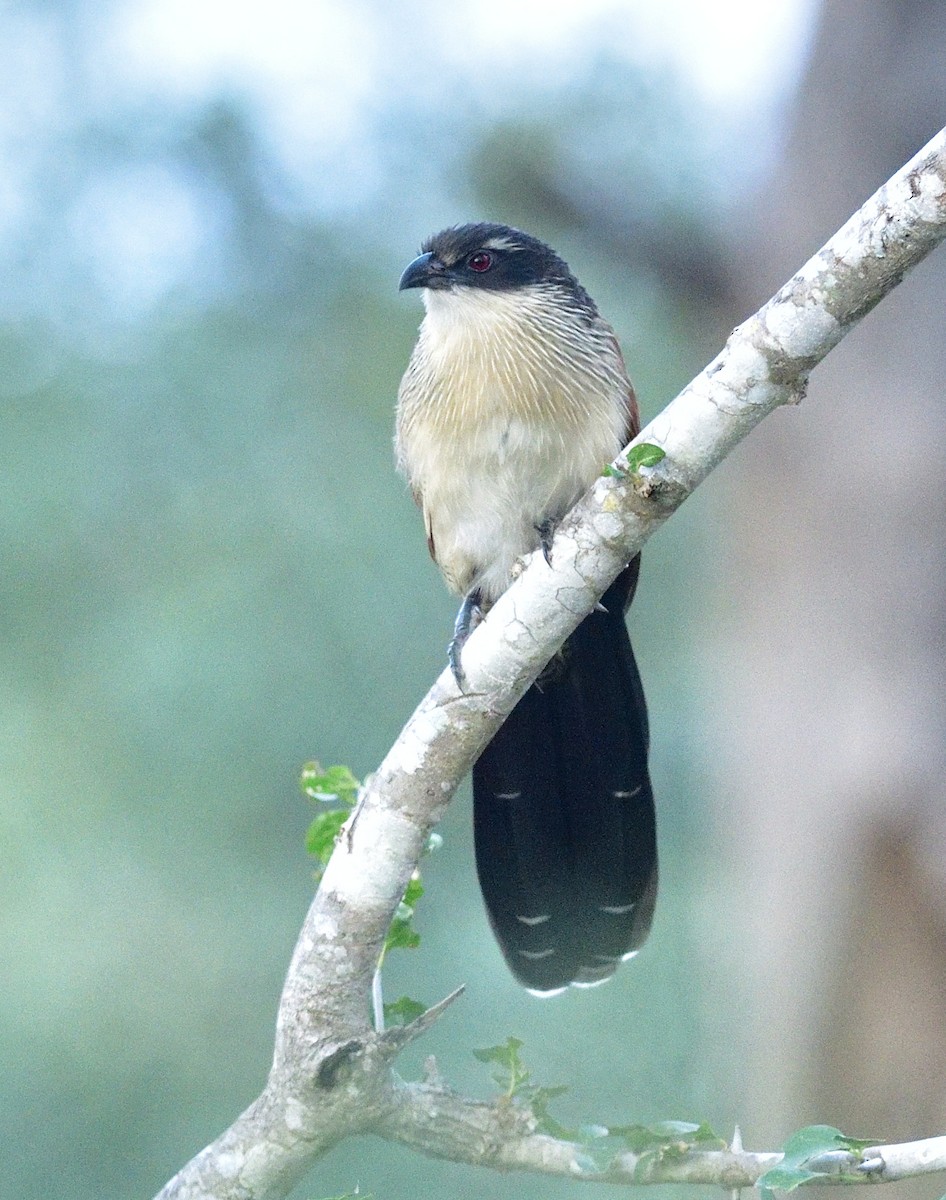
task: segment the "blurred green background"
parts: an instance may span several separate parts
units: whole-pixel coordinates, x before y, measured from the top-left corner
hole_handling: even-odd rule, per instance
[[[814,8],[786,0],[751,25],[748,6],[673,3],[659,19],[641,2],[549,7],[525,3],[276,3],[257,11],[214,4],[76,1],[5,5],[0,20],[0,589],[0,963],[0,1133],[6,1194],[78,1199],[151,1194],[256,1096],[269,1066],[277,995],[313,883],[302,841],[311,813],[296,783],[305,759],[348,763],[359,776],[373,769],[442,664],[454,608],[427,556],[421,521],[392,465],[393,398],[421,315],[415,296],[396,294],[397,275],[427,233],[458,220],[495,219],[526,227],[561,250],[618,330],[648,420],[715,351],[734,311],[720,265],[738,208],[765,183]],[[434,1001],[464,981],[468,993],[400,1066],[409,1075],[432,1053],[450,1083],[486,1097],[492,1085],[469,1051],[518,1035],[537,1081],[571,1086],[556,1109],[567,1122],[704,1118],[728,1136],[743,1099],[740,1068],[728,1052],[740,1001],[712,960],[726,920],[714,902],[705,715],[716,685],[701,663],[717,562],[718,505],[712,480],[648,549],[631,625],[652,711],[654,785],[659,800],[663,890],[648,951],[606,988],[538,1002],[514,985],[489,934],[473,873],[468,788],[459,793],[425,873],[421,950],[391,956],[385,989]],[[316,1198],[359,1187],[385,1198],[578,1196],[570,1182],[489,1176],[362,1138],[339,1146],[296,1194]]]

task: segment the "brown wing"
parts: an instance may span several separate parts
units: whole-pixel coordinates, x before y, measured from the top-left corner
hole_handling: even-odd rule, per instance
[[[625,445],[632,440],[640,430],[640,422],[639,411],[635,392],[628,375],[623,353],[617,338],[612,329],[609,328],[610,339],[615,353],[622,367],[627,384],[626,408],[627,418],[625,429]]]
[[[431,557],[436,564],[437,558],[431,520],[429,511],[420,498],[415,495],[415,498],[421,506],[423,511],[427,543],[428,549]]]
[[[425,526],[425,530],[428,549],[431,557],[436,564],[437,559],[431,521],[429,512],[424,502],[423,494],[420,489],[412,486],[410,490],[413,499],[415,503],[422,511]]]
[[[640,430],[640,419],[636,395],[627,373],[626,365],[620,345],[614,331],[609,329],[614,350],[622,367],[627,384],[626,406],[627,418],[625,428],[625,445],[631,441]],[[636,589],[640,567],[640,554],[638,554],[625,569],[612,586],[613,594],[621,596],[625,613],[632,602]]]

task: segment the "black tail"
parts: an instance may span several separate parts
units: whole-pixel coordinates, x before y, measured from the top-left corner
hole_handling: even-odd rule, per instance
[[[473,773],[475,843],[478,874],[491,924],[510,969],[526,987],[545,993],[572,983],[590,985],[607,979],[624,957],[641,946],[649,931],[657,891],[657,858],[654,801],[647,768],[648,724],[642,687],[624,620],[625,600],[636,582],[637,561],[611,587],[602,602],[608,612],[594,611],[568,640],[559,659],[528,691],[476,763]]]

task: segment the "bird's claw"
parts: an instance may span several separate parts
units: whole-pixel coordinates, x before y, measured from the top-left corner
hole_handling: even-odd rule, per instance
[[[448,663],[456,683],[461,692],[465,691],[466,677],[461,662],[460,657],[462,649],[462,643],[455,637],[449,642],[447,653]]]
[[[465,691],[466,678],[461,661],[462,650],[471,633],[483,616],[480,606],[481,596],[478,589],[474,589],[465,596],[455,620],[453,637],[449,644],[447,654],[449,666],[459,689]]]
[[[552,545],[558,521],[547,519],[535,527],[540,539],[540,546],[542,550],[544,559],[549,567],[552,567],[551,555]]]

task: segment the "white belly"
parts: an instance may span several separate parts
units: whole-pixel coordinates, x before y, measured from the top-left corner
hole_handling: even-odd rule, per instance
[[[435,430],[419,431],[412,441],[411,463],[420,468],[416,476],[423,480],[421,498],[434,556],[450,587],[460,595],[478,587],[487,603],[497,598],[508,586],[516,561],[539,546],[541,523],[558,520],[590,485],[620,446],[609,421],[601,424],[597,437],[587,436],[569,444],[550,423],[540,428],[515,418],[493,420],[469,430],[452,434],[449,446],[442,443]]]
[[[530,314],[521,293],[514,297],[475,297],[461,303],[455,298],[437,300],[445,311],[431,305],[399,395],[397,457],[425,514],[431,550],[450,587],[460,595],[478,587],[485,602],[495,600],[508,586],[516,560],[538,547],[542,522],[557,521],[590,485],[625,442],[629,418],[629,385],[609,329],[603,324],[593,332],[579,331],[590,352],[565,356],[560,327],[551,331],[539,296]]]

